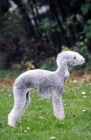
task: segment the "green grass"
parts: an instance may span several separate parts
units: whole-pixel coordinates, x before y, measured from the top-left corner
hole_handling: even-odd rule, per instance
[[[84,83],[78,82],[80,83],[74,83],[70,82],[72,83],[66,84],[63,95],[63,101],[65,113],[65,119],[62,121],[57,120],[54,116],[51,101],[43,99],[37,95],[34,91],[32,91],[31,98],[31,103],[29,107],[24,114],[21,119],[22,123],[17,123],[16,127],[14,128],[11,127],[7,125],[7,116],[13,106],[13,100],[12,91],[12,87],[13,83],[9,86],[6,89],[6,85],[2,87],[1,85],[0,88],[0,140],[50,140],[51,137],[54,136],[56,140],[90,140],[91,138],[91,85],[89,85],[89,82]],[[82,94],[83,90],[87,94],[83,95]],[[85,112],[82,111],[85,110]]]

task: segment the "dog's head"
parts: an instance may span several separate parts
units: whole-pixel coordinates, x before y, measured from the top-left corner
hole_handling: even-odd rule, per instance
[[[64,51],[66,52],[62,52],[58,54],[57,59],[57,63],[59,67],[63,60],[65,60],[69,63],[66,64],[71,67],[78,66],[76,65],[81,65],[85,63],[85,58],[78,53],[73,51]]]

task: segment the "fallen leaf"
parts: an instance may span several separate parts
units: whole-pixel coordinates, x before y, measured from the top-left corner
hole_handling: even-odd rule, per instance
[[[76,114],[72,114],[73,117],[76,117]]]
[[[91,83],[88,84],[91,85]]]
[[[73,80],[73,83],[77,83],[77,80]]]
[[[83,95],[87,93],[83,92],[82,92]]]
[[[52,136],[51,135],[50,140],[53,140],[57,138],[53,136]]]
[[[43,119],[43,116],[38,117],[41,119]]]
[[[24,130],[24,133],[27,133],[27,130]]]
[[[83,98],[86,98],[88,96],[83,96]]]
[[[8,97],[12,97],[12,94],[9,94]]]
[[[76,97],[77,96],[75,92],[73,95],[73,97]]]
[[[25,128],[28,130],[30,130],[30,127]]]
[[[86,110],[82,110],[82,112],[86,113],[88,111]]]
[[[46,114],[46,112],[42,112],[42,114]]]

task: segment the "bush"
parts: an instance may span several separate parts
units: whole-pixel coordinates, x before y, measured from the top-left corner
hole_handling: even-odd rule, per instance
[[[91,69],[91,55],[90,51],[89,51],[87,46],[85,45],[84,45],[80,47],[78,51],[81,53],[79,54],[83,54],[82,55],[86,60],[85,69],[86,71],[90,71]]]
[[[34,36],[31,34],[29,37],[27,34],[23,19],[23,18],[19,12],[19,10],[17,9],[12,12],[8,12],[3,16],[2,16],[0,20],[2,20],[2,28],[0,28],[0,33],[2,33],[2,36],[0,38],[1,45],[0,52],[0,67],[5,68],[11,68],[11,67],[15,68],[15,67],[20,69],[28,67],[29,69],[30,67],[31,60],[33,60],[32,66],[33,64],[35,68],[39,67],[40,60],[43,60],[50,57],[52,55],[56,56],[55,55],[56,53],[54,49],[52,48],[51,50],[51,46],[50,46],[44,41],[38,39]]]

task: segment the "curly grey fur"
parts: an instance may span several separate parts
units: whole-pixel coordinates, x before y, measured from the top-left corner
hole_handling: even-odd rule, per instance
[[[59,120],[64,119],[64,112],[62,100],[62,92],[64,87],[64,83],[65,79],[69,76],[69,73],[72,68],[73,67],[77,65],[82,65],[85,61],[85,60],[81,55],[76,52],[68,51],[64,51],[66,52],[59,53],[57,57],[57,63],[58,67],[56,71],[53,72],[45,70],[37,69],[28,71],[22,74],[16,79],[13,87],[14,101],[14,106],[9,115],[8,116],[8,124],[11,126],[15,126],[16,122],[20,121],[20,119],[23,114],[28,106],[30,102],[30,95],[29,91],[31,91],[31,89],[35,89],[40,96],[44,98],[52,100],[54,113],[55,117],[59,119]]]

